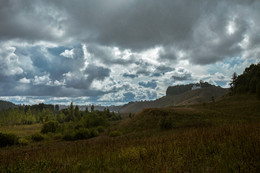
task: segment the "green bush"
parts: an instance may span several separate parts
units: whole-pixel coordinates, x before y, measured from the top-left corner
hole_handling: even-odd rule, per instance
[[[105,131],[105,128],[102,126],[98,126],[97,129],[98,132],[100,133]]]
[[[74,139],[74,135],[75,137],[74,132],[68,132],[64,134],[62,138],[63,140],[68,141],[73,141]]]
[[[96,129],[91,129],[90,132],[90,137],[94,137],[98,136],[99,133],[98,132]]]
[[[13,145],[18,143],[18,137],[16,135],[12,134],[5,134],[0,132],[0,147],[3,147]]]
[[[109,133],[109,137],[116,137],[122,135],[122,132],[115,130],[116,131],[112,131]]]
[[[82,128],[78,129],[74,131],[68,131],[63,135],[62,139],[68,141],[78,140],[87,139],[89,138],[98,136],[98,131],[95,129],[93,129],[89,130],[88,128]]]
[[[101,115],[97,115],[96,113],[92,113],[88,115],[84,118],[83,122],[84,120],[84,126],[87,128],[102,126],[106,126],[108,123],[107,124],[107,119],[106,117]]]
[[[31,138],[32,140],[36,142],[44,140],[44,136],[43,135],[39,133],[36,133],[32,135]]]
[[[160,121],[159,124],[161,129],[172,129],[173,128],[173,124],[172,117],[170,116],[166,116],[168,117],[163,116]]]
[[[48,132],[55,133],[56,132],[59,126],[58,122],[54,121],[50,121],[45,123],[44,124],[41,130],[41,133],[50,133]]]
[[[29,141],[27,139],[23,138],[19,138],[18,143],[20,145],[24,146],[29,144]]]
[[[58,140],[62,139],[62,135],[59,133],[58,134],[54,134],[53,138],[54,140]]]
[[[82,129],[77,130],[74,137],[75,140],[83,139],[87,139],[91,137],[91,131],[90,133],[89,129],[85,128],[80,128]]]

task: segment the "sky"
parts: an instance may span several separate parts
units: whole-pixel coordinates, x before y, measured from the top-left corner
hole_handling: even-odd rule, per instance
[[[119,105],[130,101],[151,100],[164,96],[168,86],[192,83],[202,80],[223,87],[227,87],[233,73],[241,74],[246,67],[253,63],[258,63],[260,59],[260,1],[255,0],[220,0],[216,1],[202,0],[191,1],[187,0],[53,0],[0,0],[0,99],[11,101],[18,104],[36,104],[44,102],[50,104],[67,104],[71,103],[83,105],[88,104]]]

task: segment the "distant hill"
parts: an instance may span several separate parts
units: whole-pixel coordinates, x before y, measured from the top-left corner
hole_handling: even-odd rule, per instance
[[[201,85],[200,89],[193,90],[191,89],[194,84],[190,84],[186,85],[182,85],[170,87],[169,86],[166,92],[166,96],[163,97],[153,101],[131,102],[123,106],[120,110],[121,113],[135,113],[140,111],[146,108],[157,108],[171,106],[176,106],[187,105],[198,104],[212,101],[212,99],[216,99],[228,93],[228,89],[226,89],[212,85]]]
[[[14,103],[7,101],[0,100],[0,109],[4,109],[15,108],[16,106]]]
[[[179,128],[204,127],[209,126],[222,122],[234,123],[235,122],[247,121],[250,119],[255,120],[253,121],[259,120],[260,114],[260,101],[255,95],[245,94],[243,95],[237,95],[231,96],[227,95],[218,99],[215,103],[209,103],[205,105],[202,104],[198,105],[182,106],[174,107],[152,108],[146,108],[139,112],[127,121],[122,123],[120,127],[122,131],[131,132],[136,132],[146,130],[157,129],[161,127],[159,126],[163,119],[168,117],[168,120],[172,122],[172,128],[178,129]]]

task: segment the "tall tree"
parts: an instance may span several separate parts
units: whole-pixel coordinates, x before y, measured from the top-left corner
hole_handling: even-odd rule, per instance
[[[85,113],[88,114],[90,112],[88,110],[88,106],[86,106]]]
[[[91,108],[91,112],[94,112],[94,105],[92,105]]]
[[[58,113],[59,111],[59,105],[55,105],[55,113]]]
[[[236,72],[234,72],[231,79],[230,84],[229,82],[231,92],[234,93],[235,91],[235,85],[237,80],[237,76]]]
[[[74,120],[74,109],[73,102],[71,102],[69,110],[69,120]]]
[[[80,118],[80,114],[79,107],[77,104],[75,107],[74,114],[76,119],[77,118],[78,121]]]

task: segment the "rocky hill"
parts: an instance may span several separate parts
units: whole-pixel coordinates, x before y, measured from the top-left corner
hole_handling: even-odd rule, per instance
[[[206,102],[210,102],[224,95],[228,92],[228,89],[223,89],[225,88],[218,87],[211,85],[210,84],[206,87],[202,85],[199,89],[192,90],[193,85],[195,84],[190,84],[186,85],[182,85],[170,87],[169,86],[166,92],[166,96],[163,97],[153,101],[131,102],[123,106],[120,110],[121,113],[135,113],[140,111],[144,109],[145,108],[157,108],[171,106],[178,106],[185,105],[200,104]]]
[[[206,82],[202,82],[202,80],[200,83],[192,84],[183,85],[169,86],[166,91],[166,96],[181,94],[194,89],[194,90],[202,88],[214,87],[214,85],[212,85]]]

